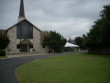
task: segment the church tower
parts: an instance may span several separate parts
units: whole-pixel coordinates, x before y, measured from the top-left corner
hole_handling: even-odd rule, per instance
[[[18,22],[19,22],[25,19],[25,15],[24,8],[24,4],[23,0],[21,0],[19,13]]]

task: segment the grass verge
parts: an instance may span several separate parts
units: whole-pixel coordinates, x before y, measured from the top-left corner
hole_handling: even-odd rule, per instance
[[[16,69],[16,73],[17,77],[20,82],[21,83],[110,83],[110,56],[103,55],[99,55],[83,54],[73,54],[75,55],[58,56],[50,58],[44,59],[39,60],[31,62],[32,63],[25,64],[21,66]]]
[[[7,57],[5,56],[0,56],[0,59],[5,58]]]

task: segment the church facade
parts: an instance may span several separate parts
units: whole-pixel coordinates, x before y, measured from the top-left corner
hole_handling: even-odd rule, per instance
[[[30,52],[43,53],[47,53],[48,51],[48,47],[43,47],[42,44],[43,39],[42,39],[44,35],[42,35],[46,32],[43,32],[30,22],[25,18],[24,5],[23,0],[21,0],[20,7],[19,15],[18,19],[18,23],[17,23],[11,27],[6,30],[7,36],[9,37],[10,41],[9,45],[7,46],[6,51],[7,54],[11,54],[25,52]]]

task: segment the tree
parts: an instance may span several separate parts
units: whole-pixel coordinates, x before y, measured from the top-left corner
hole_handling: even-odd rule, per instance
[[[74,44],[75,43],[74,39],[69,38],[68,41],[70,43]]]
[[[75,40],[75,44],[76,44],[82,49],[86,49],[86,47],[84,43],[84,41],[86,37],[86,35],[81,36],[83,37],[76,37]]]
[[[0,50],[4,50],[6,48],[10,41],[8,37],[7,36],[7,35],[0,33]]]
[[[61,34],[56,32],[57,31],[50,31],[47,36],[46,35],[43,41],[43,44],[49,47],[49,53],[53,52],[51,51],[58,52],[62,52],[60,51],[64,49],[63,48],[66,42],[66,40]]]
[[[90,48],[98,47],[103,48],[110,47],[110,38],[107,37],[110,35],[110,5],[106,5],[108,6],[104,6],[104,11],[103,9],[100,13],[100,20],[99,18],[96,22],[95,20],[95,23],[90,30],[90,31],[87,35],[86,41],[86,45]]]

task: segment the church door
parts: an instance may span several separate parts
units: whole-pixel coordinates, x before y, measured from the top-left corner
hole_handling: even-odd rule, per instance
[[[28,45],[27,44],[23,44],[19,47],[21,48],[21,52],[28,52]]]

